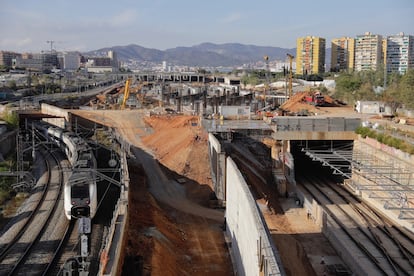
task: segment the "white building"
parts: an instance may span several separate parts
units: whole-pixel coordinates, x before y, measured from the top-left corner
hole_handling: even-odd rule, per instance
[[[77,52],[65,52],[67,53],[63,53],[63,69],[66,70],[77,70],[80,66],[80,54]]]
[[[356,71],[376,70],[380,68],[383,63],[382,50],[382,35],[376,35],[372,34],[369,32],[367,32],[363,35],[358,35],[355,40],[355,64],[354,66]]]
[[[414,68],[414,36],[410,35],[405,35],[404,33],[400,33],[396,35],[388,36],[386,40],[386,58],[387,72],[389,73],[394,72],[398,72],[403,75],[408,69]]]

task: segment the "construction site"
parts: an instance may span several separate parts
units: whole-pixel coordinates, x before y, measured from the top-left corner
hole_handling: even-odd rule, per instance
[[[61,107],[57,112],[68,114],[69,120],[76,123],[85,120],[95,127],[115,130],[129,147],[128,163],[129,186],[125,189],[128,193],[128,218],[125,222],[125,238],[121,243],[119,275],[350,275],[363,268],[349,256],[357,249],[343,249],[339,238],[327,224],[331,214],[323,208],[330,205],[321,201],[310,183],[316,180],[328,187],[344,183],[344,179],[334,174],[342,168],[321,166],[305,155],[311,155],[315,161],[325,156],[312,148],[333,149],[347,147],[351,152],[356,138],[355,129],[362,120],[352,107],[332,99],[328,92],[322,93],[316,85],[306,86],[291,79],[281,84],[272,83],[241,89],[240,82],[233,78],[203,78],[190,76],[150,78],[146,75],[126,76],[122,83],[87,97],[77,97],[48,101],[53,105]],[[389,266],[376,268],[366,264],[368,271],[389,271]],[[411,271],[402,264],[398,271]],[[356,182],[348,181],[350,187],[355,189]],[[410,218],[403,223],[412,223]]]
[[[159,95],[163,85],[140,82],[128,88],[129,79],[125,88],[120,88],[113,94],[99,95],[91,103],[92,109],[103,109],[102,116],[90,115],[110,126],[120,129],[133,145],[151,152],[171,179],[176,179],[185,189],[186,197],[197,204],[217,210],[219,219],[205,219],[203,212],[192,214],[190,206],[179,206],[158,200],[150,191],[143,168],[133,161],[130,163],[132,198],[130,202],[132,211],[128,233],[128,243],[125,253],[125,269],[139,265],[143,275],[179,275],[186,274],[209,275],[228,275],[235,274],[224,232],[225,224],[224,220],[225,208],[217,199],[211,173],[207,143],[209,133],[200,125],[200,118],[204,117],[212,120],[247,119],[261,120],[288,113],[299,113],[314,114],[319,113],[330,114],[334,112],[331,107],[339,106],[329,97],[324,97],[328,107],[324,108],[308,100],[313,91],[297,93],[281,107],[269,91],[264,93],[262,88],[244,94],[240,92],[238,86],[233,87],[199,84],[192,86],[171,83],[165,91],[164,96]],[[271,201],[272,212],[263,212],[269,222],[268,229],[277,229],[278,235],[274,235],[274,240],[281,255],[288,275],[317,275],[306,255],[306,250],[318,248],[326,255],[333,250],[322,234],[317,240],[306,240],[305,236],[318,231],[318,227],[311,223],[303,220],[296,212],[285,212],[294,201],[282,198],[270,187],[266,186],[261,178],[270,176],[272,167],[269,146],[251,140],[252,151],[246,154],[262,164],[261,177],[251,173],[248,167],[244,169],[248,181],[253,187],[259,205],[266,206],[266,200]],[[236,113],[230,109],[226,110],[226,105],[242,106],[244,102],[252,104],[246,113],[242,113],[236,108]],[[234,149],[246,146],[246,141],[234,142]],[[340,107],[336,110],[345,114],[350,111],[350,107]],[[88,111],[84,110],[81,115],[88,117]],[[129,98],[122,97],[129,94]]]

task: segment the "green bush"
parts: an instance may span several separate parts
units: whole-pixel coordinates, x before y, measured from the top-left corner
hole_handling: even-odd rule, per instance
[[[363,138],[370,137],[370,138],[375,139],[379,142],[402,151],[410,154],[414,154],[414,146],[401,139],[393,137],[393,136],[382,133],[378,133],[374,130],[367,127],[359,127],[354,131],[358,134]]]

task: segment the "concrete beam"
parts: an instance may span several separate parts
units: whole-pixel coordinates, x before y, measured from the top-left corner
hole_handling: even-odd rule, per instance
[[[327,131],[281,131],[272,133],[272,138],[276,140],[356,140],[359,136],[353,131],[331,131],[325,132]]]

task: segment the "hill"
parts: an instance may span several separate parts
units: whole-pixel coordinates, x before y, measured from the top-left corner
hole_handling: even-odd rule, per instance
[[[189,47],[177,47],[165,50],[146,48],[135,44],[131,44],[126,46],[115,46],[108,48],[104,48],[86,53],[89,55],[97,55],[112,50],[116,52],[120,61],[134,60],[139,61],[144,61],[160,63],[166,61],[171,64],[194,66],[234,66],[261,61],[265,55],[269,56],[271,60],[286,60],[286,53],[294,55],[297,53],[295,48],[290,49],[284,48],[265,46],[246,45],[237,43],[216,44],[210,43],[204,43]]]

